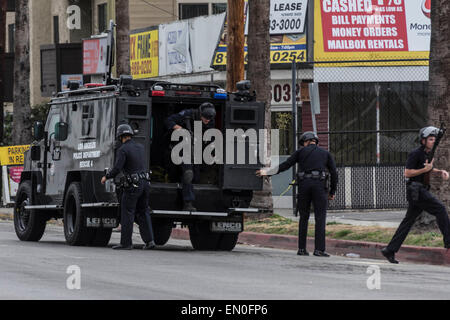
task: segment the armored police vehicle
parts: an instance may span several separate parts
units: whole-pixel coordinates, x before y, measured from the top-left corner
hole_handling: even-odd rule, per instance
[[[262,179],[256,176],[254,172],[262,166],[248,161],[244,163],[201,165],[199,183],[194,185],[197,212],[183,211],[182,191],[182,177],[179,166],[173,164],[170,157],[170,133],[164,124],[167,117],[188,108],[197,108],[204,102],[211,102],[216,108],[216,128],[225,134],[226,129],[262,129],[264,124],[264,104],[255,101],[254,96],[248,93],[248,83],[240,83],[238,92],[228,93],[216,86],[175,84],[171,83],[140,80],[133,80],[129,77],[122,77],[108,85],[89,85],[85,88],[78,88],[71,83],[71,90],[59,93],[52,98],[46,123],[34,123],[34,141],[25,156],[25,163],[16,199],[14,218],[16,234],[22,241],[39,241],[44,233],[47,221],[51,219],[63,219],[65,239],[69,245],[108,246],[112,230],[120,223],[120,179],[101,184],[106,169],[113,167],[118,142],[115,138],[117,126],[122,123],[129,123],[135,131],[134,139],[145,146],[146,154],[145,162],[148,170],[152,172],[150,205],[156,245],[163,245],[169,240],[173,226],[188,227],[193,248],[200,250],[231,250],[235,247],[239,233],[243,230],[243,214],[258,211],[248,208],[254,190],[262,190]]]

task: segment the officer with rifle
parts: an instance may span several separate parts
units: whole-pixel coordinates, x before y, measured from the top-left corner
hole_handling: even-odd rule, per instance
[[[449,178],[449,173],[444,170],[439,170],[433,167],[434,162],[433,158],[437,147],[445,132],[445,128],[443,124],[440,129],[432,126],[426,127],[421,129],[419,135],[421,146],[410,153],[407,158],[406,167],[404,174],[407,179],[407,199],[409,204],[407,213],[387,247],[382,249],[382,254],[386,257],[389,262],[397,264],[398,262],[395,258],[395,254],[400,248],[414,223],[420,214],[425,211],[435,216],[440,230],[443,235],[445,248],[450,249],[450,221],[444,204],[435,197],[430,191],[430,176],[432,173],[441,176],[446,182]]]
[[[311,202],[313,203],[315,216],[315,246],[314,255],[321,257],[329,257],[329,254],[325,252],[325,236],[326,218],[327,200],[334,200],[337,187],[338,179],[335,162],[331,154],[318,146],[319,140],[318,136],[313,132],[305,132],[301,137],[299,143],[304,147],[293,154],[283,163],[278,167],[271,169],[263,169],[256,172],[257,176],[264,176],[277,174],[285,171],[297,163],[299,164],[298,183],[299,187],[297,200],[300,213],[298,244],[299,249],[297,255],[308,256],[309,254],[306,249],[307,233]],[[326,186],[328,178],[331,178],[329,191]]]
[[[199,109],[186,109],[179,112],[168,117],[166,121],[166,126],[168,130],[174,130],[187,129],[193,136],[194,122],[197,121],[202,121],[202,131],[215,127],[215,123],[216,111],[214,105],[208,102],[207,102],[200,105]],[[193,205],[195,198],[193,183],[195,183],[199,177],[200,171],[199,165],[194,165],[192,160],[191,162],[182,164],[182,178],[183,184],[182,189],[182,193],[184,205],[183,210],[186,211],[196,211],[196,209]]]
[[[143,162],[145,155],[144,147],[132,139],[134,132],[129,124],[122,124],[118,126],[116,135],[122,144],[116,151],[116,161],[114,167],[102,178],[101,183],[105,184],[106,180],[115,178],[122,170],[124,174],[123,188],[124,189],[121,201],[121,239],[120,244],[112,248],[116,250],[129,250],[133,249],[132,242],[133,224],[135,220],[137,221],[142,239],[145,244],[143,250],[149,250],[155,248],[154,235],[149,211],[150,173],[145,171],[145,165]]]

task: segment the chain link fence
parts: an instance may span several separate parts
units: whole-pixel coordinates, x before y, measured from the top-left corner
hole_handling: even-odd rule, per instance
[[[428,85],[428,59],[393,59],[389,60],[343,61],[319,61],[299,64],[297,68],[314,68],[314,81],[326,85],[327,94],[320,93],[320,105],[324,104],[323,99],[327,99],[328,108],[327,131],[318,128],[319,139],[328,142],[328,149],[335,158],[339,176],[339,184],[335,202],[330,200],[329,209],[390,209],[407,207],[404,172],[405,163],[409,152],[418,146],[418,133],[421,127],[427,125]],[[317,114],[317,123],[321,121],[321,115]]]

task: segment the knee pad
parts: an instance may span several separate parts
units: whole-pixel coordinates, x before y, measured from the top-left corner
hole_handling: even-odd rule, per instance
[[[194,174],[192,170],[186,170],[183,175],[183,183],[186,184],[191,184],[193,180]]]

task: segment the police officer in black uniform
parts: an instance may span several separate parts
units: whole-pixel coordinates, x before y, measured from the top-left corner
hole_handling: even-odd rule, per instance
[[[407,186],[407,199],[409,204],[407,212],[405,216],[387,247],[382,249],[382,254],[392,263],[399,263],[395,258],[395,254],[400,248],[403,242],[407,236],[416,219],[424,210],[436,217],[437,223],[443,235],[444,241],[444,247],[450,249],[450,221],[444,204],[429,192],[430,185],[426,184],[425,177],[426,172],[441,175],[443,180],[449,180],[449,173],[444,170],[440,170],[433,168],[433,164],[434,160],[429,164],[427,154],[432,150],[440,129],[429,126],[421,129],[419,135],[421,146],[412,151],[408,156],[404,176],[408,179]]]
[[[309,255],[306,249],[306,244],[308,223],[310,212],[311,201],[314,205],[315,221],[315,245],[314,256],[329,257],[329,254],[325,252],[325,234],[326,218],[327,200],[334,200],[337,186],[338,178],[335,162],[331,154],[318,146],[319,140],[317,135],[313,132],[305,132],[301,137],[299,142],[304,147],[293,154],[283,163],[278,168],[257,170],[257,175],[261,176],[277,174],[286,170],[298,163],[299,167],[298,180],[299,187],[298,194],[298,204],[300,211],[300,215],[298,243],[299,249],[297,255]],[[329,192],[326,187],[328,177],[331,178]]]
[[[178,130],[183,128],[186,129],[192,133],[194,128],[194,121],[202,121],[202,131],[215,127],[216,110],[213,104],[207,102],[202,104],[198,109],[186,109],[179,112],[168,117],[166,121],[167,130]],[[188,164],[182,164],[182,173],[183,179],[182,193],[184,204],[183,210],[188,211],[196,211],[196,209],[193,205],[195,198],[193,183],[195,183],[199,177],[199,166],[193,164],[193,160]]]
[[[120,250],[129,250],[133,249],[132,242],[133,225],[135,218],[139,226],[141,237],[145,244],[143,248],[145,250],[153,249],[155,245],[153,232],[149,210],[149,194],[150,190],[149,179],[149,173],[145,171],[145,167],[143,160],[145,157],[144,147],[132,139],[134,132],[129,124],[120,124],[117,129],[117,137],[122,143],[116,154],[116,162],[114,166],[101,180],[103,185],[107,180],[116,177],[122,170],[125,176],[125,183],[124,190],[121,201],[121,240],[120,245],[113,246],[113,249]]]

